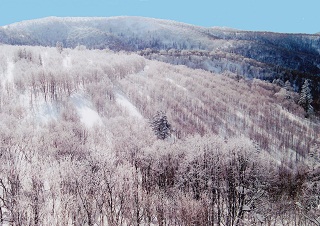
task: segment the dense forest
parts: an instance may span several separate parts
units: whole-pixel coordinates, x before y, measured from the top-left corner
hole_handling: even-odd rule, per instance
[[[319,225],[320,203],[319,181],[320,169],[320,126],[318,117],[310,112],[307,118],[302,99],[308,104],[308,84],[303,92],[293,92],[295,88],[289,81],[285,84],[268,82],[243,76],[237,70],[211,72],[150,60],[131,52],[115,52],[108,50],[88,50],[81,45],[74,49],[64,48],[61,44],[54,48],[0,45],[0,116],[0,225],[223,225]]]

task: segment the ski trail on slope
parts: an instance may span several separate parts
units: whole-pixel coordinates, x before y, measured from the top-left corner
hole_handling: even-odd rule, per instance
[[[116,93],[116,100],[117,104],[118,104],[127,110],[130,116],[140,119],[143,119],[143,117],[134,105],[124,96],[122,94]]]
[[[188,91],[186,88],[178,84],[173,80],[170,78],[166,78],[165,80],[176,86],[178,88],[184,91]]]
[[[72,95],[71,99],[76,108],[80,118],[80,121],[88,127],[90,128],[91,127],[94,125],[100,125],[102,124],[102,120],[98,113],[90,107],[91,105],[91,103],[87,100],[80,94],[75,94],[73,95]]]
[[[58,119],[59,112],[57,104],[55,102],[47,101],[41,96],[36,97],[38,98],[32,97],[31,96],[31,91],[29,90],[24,93],[21,93],[19,97],[20,105],[23,106],[26,111],[26,118],[33,120],[37,123],[43,124],[41,123],[47,124],[49,121]]]

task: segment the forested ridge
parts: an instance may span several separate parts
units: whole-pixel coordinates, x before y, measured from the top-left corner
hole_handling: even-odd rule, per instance
[[[229,28],[209,27],[202,27],[173,21],[139,17],[122,16],[105,18],[101,17],[84,18],[70,17],[63,18],[55,17],[50,17],[15,23],[0,28],[0,43],[15,45],[55,46],[58,41],[65,47],[74,48],[80,44],[90,49],[103,49],[107,48],[116,51],[127,51],[136,52],[150,59],[154,59],[173,64],[185,65],[192,68],[196,68],[218,73],[230,71],[240,76],[284,83],[289,80],[295,92],[300,92],[305,79],[312,80],[313,107],[316,113],[320,111],[320,34],[291,34],[268,32],[244,31]]]
[[[307,118],[304,106],[308,106],[308,88],[304,89],[304,95],[293,91],[294,87],[289,81],[284,84],[272,83],[242,76],[230,71],[212,72],[150,60],[131,52],[114,52],[110,50],[87,50],[83,45],[73,49],[61,47],[40,47],[0,45],[0,74],[1,78],[0,103],[0,224],[7,225],[319,225],[319,204],[320,128],[317,116],[310,112]]]

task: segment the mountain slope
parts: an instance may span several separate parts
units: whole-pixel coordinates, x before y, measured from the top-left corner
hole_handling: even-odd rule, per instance
[[[214,51],[218,50],[241,55],[258,61],[283,67],[313,73],[320,74],[319,64],[320,44],[320,38],[318,35],[296,34],[285,34],[266,32],[254,32],[240,31],[232,29],[210,28],[200,27],[172,21],[138,17],[83,18],[66,18],[51,17],[47,18],[22,22],[9,25],[4,29],[3,42],[9,44],[18,44],[35,45],[54,46],[58,40],[63,42],[66,47],[75,47],[79,44],[87,46],[89,48],[108,48],[116,50],[129,50],[134,51],[149,48],[160,50],[163,49],[200,49],[210,51]],[[11,37],[9,41],[7,37]]]
[[[0,28],[0,42],[15,45],[32,45],[55,46],[57,42],[62,42],[65,47],[75,47],[82,44],[88,48],[102,49],[107,48],[114,50],[140,51],[140,54],[149,59],[154,59],[174,64],[182,64],[194,68],[198,68],[213,72],[231,72],[243,77],[264,79],[271,82],[275,81],[281,85],[289,80],[295,91],[299,92],[305,79],[310,79],[313,85],[312,92],[314,99],[313,105],[317,112],[320,108],[320,36],[305,34],[286,34],[267,32],[253,32],[224,28],[206,28],[172,21],[139,17],[81,18],[65,18],[51,17],[17,23]]]
[[[0,45],[0,207],[2,224],[51,226],[54,221],[66,225],[177,225],[190,225],[190,221],[197,225],[256,225],[276,225],[285,222],[289,225],[311,225],[318,220],[319,213],[318,202],[319,198],[318,185],[319,169],[320,125],[304,118],[303,109],[294,102],[297,95],[276,85],[256,79],[249,80],[233,78],[234,74],[229,73],[219,74],[150,60],[133,53],[117,53],[107,50],[66,49],[61,50],[56,48]],[[170,137],[164,140],[158,139],[149,125],[158,110],[166,111],[166,122],[171,125]]]
[[[168,45],[172,47],[172,42],[181,42],[181,40],[187,40],[191,26],[185,25],[170,21],[152,19],[136,17],[123,17],[101,18],[63,18],[52,17],[43,19],[28,21],[9,25],[7,29],[9,35],[15,37],[17,33],[30,35],[30,39],[26,38],[24,41],[28,44],[32,44],[36,41],[38,45],[54,45],[58,41],[62,41],[66,47],[74,47],[78,44],[85,45],[90,48],[101,48],[108,47],[112,49],[128,49],[130,50],[145,49],[158,35],[163,43],[167,42],[163,39],[168,39]],[[118,46],[110,46],[106,41],[115,37],[117,38],[121,38],[121,44]],[[201,38],[201,35],[195,35],[194,38],[197,39]],[[176,34],[177,31],[180,37],[179,38]],[[91,43],[89,39],[93,39]],[[180,28],[180,31],[175,29]],[[175,35],[176,37],[172,39]]]
[[[135,54],[130,55],[110,53],[103,51],[75,50],[65,49],[61,54],[54,48],[0,46],[2,55],[0,57],[2,68],[2,101],[3,111],[10,113],[12,108],[7,109],[7,105],[16,108],[20,108],[21,118],[42,123],[61,117],[61,109],[75,113],[85,125],[101,124],[111,121],[117,116],[132,116],[139,120],[147,120],[158,110],[166,110],[169,117],[173,120],[178,136],[183,137],[193,134],[202,134],[213,133],[225,137],[243,135],[257,142],[264,150],[277,153],[281,150],[285,152],[292,150],[304,156],[311,146],[319,142],[317,135],[319,130],[319,126],[303,118],[303,109],[293,102],[298,96],[294,93],[288,92],[278,86],[255,79],[251,81],[233,79],[233,74],[214,74],[199,70],[193,70],[183,66],[175,66],[155,61],[149,61]],[[84,121],[87,112],[93,119],[92,123]],[[13,102],[21,104],[17,106],[11,106]]]

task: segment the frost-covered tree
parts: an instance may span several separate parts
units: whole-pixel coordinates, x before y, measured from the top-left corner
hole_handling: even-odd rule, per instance
[[[309,80],[305,80],[305,81],[302,87],[298,104],[303,107],[306,113],[306,117],[309,117],[313,112],[313,108],[311,104],[313,100],[312,96],[311,91]]]
[[[291,84],[289,80],[287,80],[284,85],[284,89],[286,90],[285,97],[287,99],[291,99],[291,93],[293,90]]]
[[[163,140],[171,136],[171,125],[170,125],[164,112],[160,111],[158,111],[153,117],[150,122],[150,125],[151,127],[158,139],[162,139]]]
[[[63,43],[58,41],[56,44],[56,48],[59,53],[61,54],[63,50]]]

